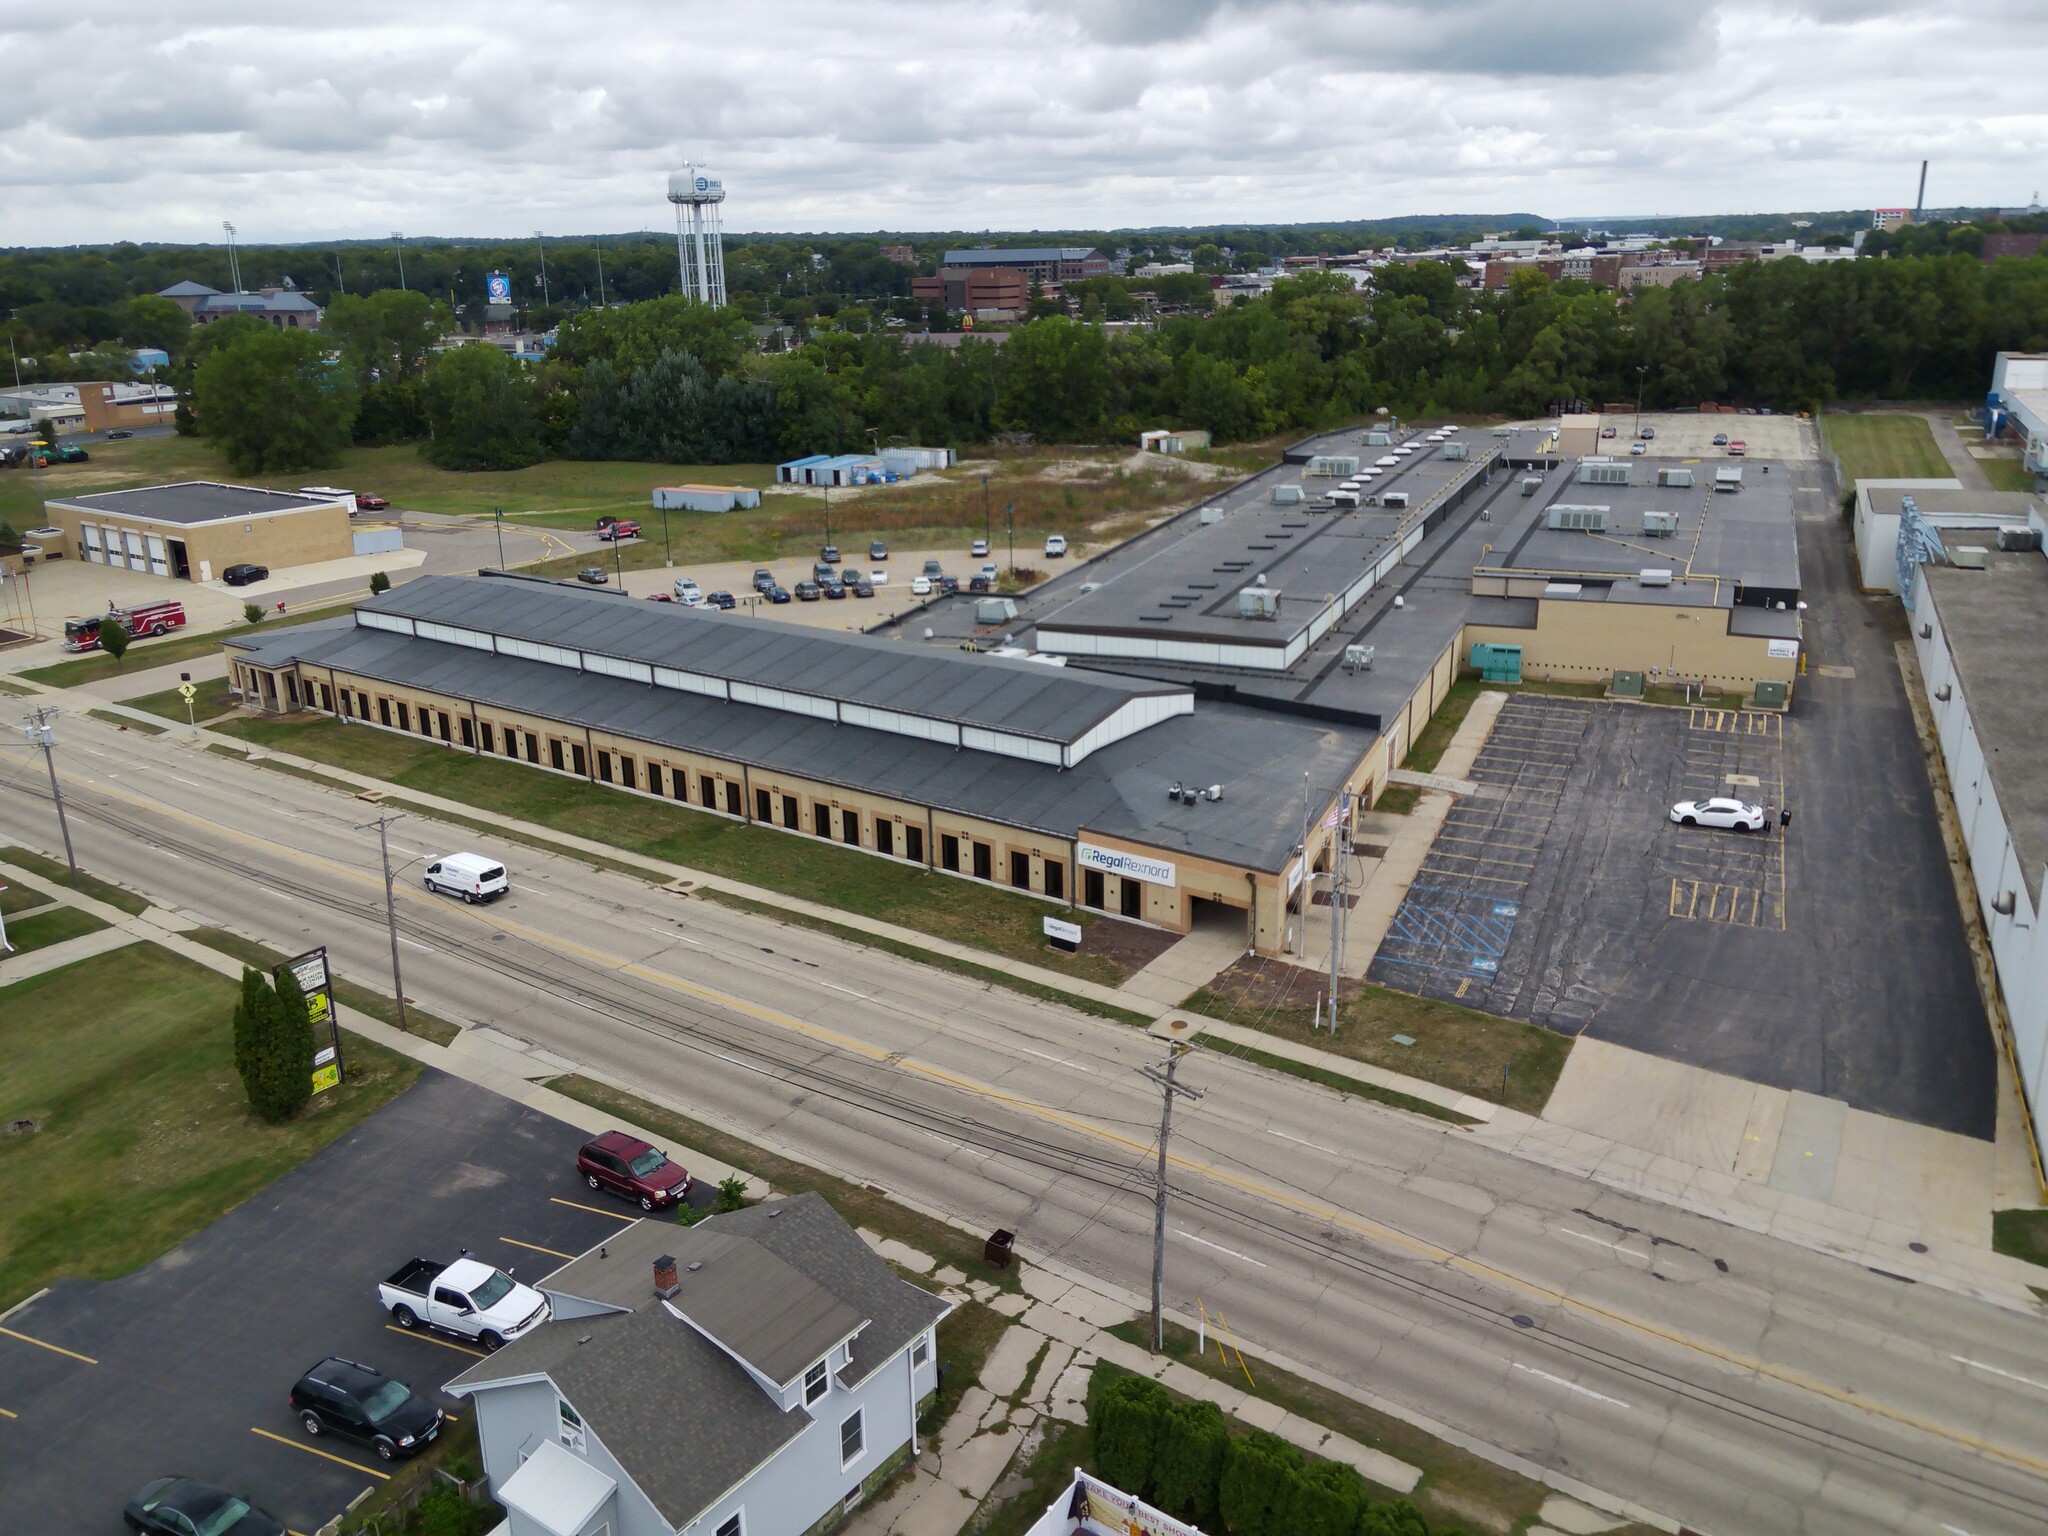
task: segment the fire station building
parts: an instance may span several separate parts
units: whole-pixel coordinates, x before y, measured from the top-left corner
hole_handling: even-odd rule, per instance
[[[212,581],[233,565],[248,563],[281,569],[348,557],[355,552],[347,503],[328,497],[209,482],[190,482],[76,496],[45,503],[50,524],[64,531],[63,547],[78,559],[182,580]]]

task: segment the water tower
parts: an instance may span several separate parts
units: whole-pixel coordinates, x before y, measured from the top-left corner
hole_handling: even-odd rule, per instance
[[[670,176],[667,198],[676,208],[678,257],[682,293],[717,308],[726,302],[720,210],[725,194],[721,179],[696,166],[687,165]]]

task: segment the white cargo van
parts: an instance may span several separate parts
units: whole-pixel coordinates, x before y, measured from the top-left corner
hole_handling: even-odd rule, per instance
[[[428,890],[447,895],[458,895],[472,904],[502,896],[510,887],[504,865],[473,853],[459,852],[443,856],[428,865],[424,873],[424,884]]]

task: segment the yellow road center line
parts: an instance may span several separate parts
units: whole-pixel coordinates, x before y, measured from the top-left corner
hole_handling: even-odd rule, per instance
[[[389,1481],[391,1475],[360,1465],[347,1458],[321,1450],[297,1440],[259,1428],[251,1427],[251,1433],[311,1455],[319,1457],[382,1481]]]
[[[1241,1175],[1174,1154],[1172,1165],[1270,1204],[1340,1227],[1492,1285],[1507,1288],[1622,1330],[1827,1399],[2048,1476],[2048,1462],[1831,1385],[1563,1292],[1386,1226]],[[469,911],[471,918],[544,947],[578,955],[592,962],[824,1043],[877,1063],[889,1062],[893,1053],[760,1005],[482,911]],[[902,1070],[1138,1154],[1150,1153],[1152,1144],[905,1056],[893,1064]],[[145,809],[320,867],[367,888],[381,887],[381,878],[219,823],[95,784],[95,790]],[[1527,884],[1468,874],[1462,878],[1502,884]],[[434,1343],[482,1357],[482,1353],[435,1338]],[[429,901],[423,893],[396,887],[408,900]]]
[[[92,1357],[41,1340],[0,1325],[0,1335],[5,1335],[46,1350],[89,1364],[98,1365],[98,1361]]]

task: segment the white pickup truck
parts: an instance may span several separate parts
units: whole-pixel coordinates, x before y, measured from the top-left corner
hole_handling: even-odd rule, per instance
[[[426,1327],[475,1340],[489,1351],[542,1325],[551,1315],[550,1303],[537,1291],[467,1254],[448,1266],[416,1258],[378,1286],[379,1300],[400,1327],[411,1329]]]

